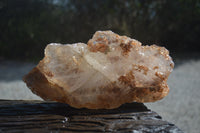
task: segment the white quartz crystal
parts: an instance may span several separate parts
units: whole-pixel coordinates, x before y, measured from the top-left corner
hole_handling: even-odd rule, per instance
[[[169,90],[166,82],[169,75],[172,72],[174,64],[169,54],[168,50],[163,47],[159,47],[155,45],[147,46],[142,46],[140,42],[125,36],[120,36],[110,31],[98,31],[94,34],[93,38],[88,41],[88,44],[80,43],[62,45],[53,43],[48,45],[45,49],[45,58],[36,66],[37,71],[31,72],[25,76],[24,80],[31,89],[38,95],[45,99],[55,100],[66,103],[74,107],[81,108],[83,107],[95,109],[105,108],[107,109],[119,107],[122,104],[128,102],[152,102],[161,99],[168,94]],[[34,85],[37,79],[33,80],[34,75],[39,73],[44,76],[45,79],[50,87],[51,93],[48,92],[48,89],[41,91],[43,83],[38,79],[38,85]],[[51,94],[53,90],[57,93],[55,97]]]

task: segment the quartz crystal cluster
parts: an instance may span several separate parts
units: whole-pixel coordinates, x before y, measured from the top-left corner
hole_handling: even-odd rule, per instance
[[[140,42],[125,36],[120,36],[110,31],[97,31],[93,36],[93,38],[88,41],[87,45],[83,43],[67,44],[63,45],[54,43],[48,45],[45,49],[45,56],[36,67],[31,70],[24,78],[24,80],[29,88],[36,94],[46,100],[52,100],[68,104],[73,107],[79,108],[100,109],[109,109],[116,108],[125,103],[136,102],[153,102],[161,99],[167,95],[169,91],[167,83],[167,79],[170,73],[172,72],[174,64],[167,49],[155,45],[147,46],[142,46]]]

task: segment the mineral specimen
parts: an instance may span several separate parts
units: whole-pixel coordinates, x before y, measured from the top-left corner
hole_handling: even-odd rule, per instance
[[[121,104],[133,102],[153,102],[161,99],[167,95],[169,91],[167,83],[167,79],[170,73],[172,72],[174,64],[169,54],[168,50],[163,47],[159,47],[155,45],[149,46],[142,46],[140,42],[125,36],[120,36],[110,31],[98,31],[94,34],[93,38],[88,41],[88,45],[81,43],[77,43],[70,45],[66,44],[66,45],[57,44],[53,43],[48,45],[45,49],[45,58],[23,78],[29,88],[36,94],[46,100],[53,100],[65,103],[77,108],[102,109],[110,109],[119,107]]]

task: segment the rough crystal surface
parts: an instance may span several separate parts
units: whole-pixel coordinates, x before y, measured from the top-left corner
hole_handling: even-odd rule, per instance
[[[140,42],[125,36],[120,36],[110,31],[98,31],[94,34],[93,38],[88,41],[87,45],[83,43],[77,43],[69,45],[64,45],[52,43],[45,48],[45,56],[33,70],[29,74],[24,77],[24,80],[32,91],[46,100],[53,100],[65,103],[77,108],[82,108],[99,109],[103,108],[108,109],[119,107],[122,103],[139,102],[153,102],[161,99],[167,95],[169,91],[167,83],[167,79],[170,73],[172,72],[174,64],[169,54],[168,50],[163,47],[159,47],[155,45],[147,46],[142,46]]]

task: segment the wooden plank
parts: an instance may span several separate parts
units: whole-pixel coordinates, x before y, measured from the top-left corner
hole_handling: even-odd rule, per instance
[[[182,133],[182,131],[174,125],[161,119],[161,117],[155,112],[148,110],[145,105],[141,103],[134,103],[126,104],[117,109],[107,110],[100,110],[80,109],[76,109],[71,107],[66,104],[58,103],[54,102],[32,101],[27,101],[5,100],[0,100],[0,132],[148,132],[152,133],[159,132],[173,132]]]

